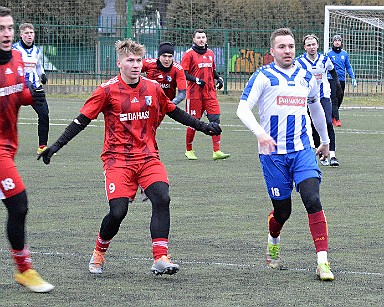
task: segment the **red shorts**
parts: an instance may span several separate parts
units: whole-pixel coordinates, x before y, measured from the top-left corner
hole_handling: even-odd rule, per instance
[[[25,190],[25,186],[15,164],[14,159],[11,157],[4,156],[0,156],[0,199],[6,199],[16,195],[20,193]]]
[[[203,114],[204,110],[205,112],[206,110],[207,114],[220,114],[220,107],[219,103],[217,99],[187,99],[186,102],[186,112],[193,116],[197,118],[201,118]]]
[[[128,198],[133,201],[134,200],[139,184],[144,190],[153,183],[156,182],[162,182],[169,183],[167,173],[165,167],[161,161],[157,159],[151,159],[151,160],[131,165],[115,165],[104,170],[105,180],[105,189],[108,200],[124,197]]]

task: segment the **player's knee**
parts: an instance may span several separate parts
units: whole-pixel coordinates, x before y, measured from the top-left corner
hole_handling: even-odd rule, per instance
[[[128,211],[129,199],[127,198],[119,198],[115,199],[109,200],[110,210],[109,214],[111,219],[115,221],[120,223],[125,217],[126,216]]]
[[[22,192],[3,201],[8,211],[9,216],[12,217],[24,219],[27,214],[28,210],[28,203],[26,191],[22,191]]]
[[[279,200],[272,200],[273,205],[274,209],[274,217],[276,221],[277,222],[282,225],[288,220],[291,214],[292,208],[291,202],[291,198],[287,198],[289,199]]]
[[[169,187],[168,183],[159,181],[160,182],[155,182],[153,183],[145,190],[146,194],[149,198],[154,206],[163,207],[169,207],[170,202]]]
[[[306,207],[307,213],[309,213],[310,214],[318,212],[322,210],[322,206],[321,204],[320,197],[319,193],[312,193],[308,195],[307,195],[305,199],[305,202],[303,198],[305,209]]]
[[[322,207],[320,199],[319,188],[320,183],[318,178],[308,178],[299,184],[299,191],[304,205],[308,213],[310,214],[321,211]]]
[[[274,212],[274,216],[276,221],[280,224],[283,225],[289,218],[291,214],[291,210],[281,210],[276,212]]]
[[[168,208],[170,203],[170,199],[169,192],[168,194],[165,190],[164,192],[158,193],[155,198],[155,201],[152,201],[152,203],[154,206],[158,206],[160,208]]]

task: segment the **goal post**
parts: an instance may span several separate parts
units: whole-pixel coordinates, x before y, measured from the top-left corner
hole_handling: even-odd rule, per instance
[[[365,90],[370,82],[372,91],[379,91],[382,95],[384,91],[384,6],[329,6],[325,5],[324,30],[324,54],[332,47],[332,37],[337,34],[341,35],[343,39],[343,48],[348,52],[350,61],[354,70],[359,86],[357,90],[366,83]],[[376,88],[372,90],[372,84]]]

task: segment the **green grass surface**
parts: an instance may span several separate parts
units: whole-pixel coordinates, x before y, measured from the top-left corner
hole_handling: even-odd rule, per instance
[[[53,157],[51,165],[47,166],[36,160],[37,135],[36,116],[31,107],[23,107],[20,114],[19,127],[20,146],[16,161],[27,188],[30,206],[27,223],[29,244],[35,266],[44,277],[57,287],[49,294],[32,294],[12,280],[13,264],[8,252],[4,226],[0,232],[0,306],[269,306],[381,306],[383,301],[383,191],[384,111],[380,109],[341,109],[342,127],[336,128],[337,144],[337,156],[341,164],[339,168],[322,167],[323,177],[321,196],[329,224],[330,245],[329,256],[336,278],[335,282],[321,282],[315,277],[316,256],[308,227],[307,216],[298,194],[293,192],[293,212],[282,233],[282,257],[289,270],[277,271],[266,268],[264,257],[267,234],[267,216],[271,209],[258,160],[256,139],[242,124],[236,116],[237,96],[222,97],[222,150],[233,155],[226,161],[212,161],[211,139],[198,132],[194,147],[199,160],[190,162],[184,157],[185,127],[166,117],[158,132],[158,141],[162,160],[166,166],[171,184],[171,216],[170,253],[181,268],[175,276],[156,277],[150,271],[151,261],[151,243],[149,233],[150,204],[135,201],[108,251],[105,273],[101,276],[89,275],[87,267],[101,221],[108,209],[103,187],[102,165],[99,158],[103,142],[103,121],[95,121]],[[84,100],[52,97],[49,101],[51,116],[50,142],[56,140],[66,126],[78,114]],[[5,225],[6,211],[3,205],[0,210],[0,224]]]

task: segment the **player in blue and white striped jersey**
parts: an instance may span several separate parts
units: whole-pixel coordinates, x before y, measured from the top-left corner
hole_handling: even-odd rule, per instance
[[[13,44],[13,49],[19,50],[21,52],[23,61],[25,66],[25,71],[24,71],[26,83],[31,83],[34,88],[42,88],[42,84],[47,84],[47,78],[42,63],[42,52],[34,43],[35,37],[34,26],[29,23],[24,23],[19,26],[20,34],[20,40]],[[36,152],[39,154],[47,148],[49,128],[49,109],[46,99],[40,106],[34,105],[32,106],[38,116],[38,130],[39,146]]]
[[[326,55],[318,53],[317,51],[319,47],[319,39],[313,34],[309,34],[304,37],[302,41],[306,52],[297,58],[294,64],[311,72],[315,77],[317,82],[320,101],[325,113],[328,135],[330,139],[330,160],[326,159],[319,161],[325,166],[329,165],[333,167],[338,167],[339,163],[336,157],[335,150],[336,152],[336,141],[335,132],[332,123],[331,87],[328,81],[327,74],[329,72],[337,83],[338,95],[341,95],[341,86],[334,66],[330,58]],[[320,138],[315,128],[313,134],[314,143],[316,148],[320,145]]]
[[[334,276],[330,269],[328,261],[328,238],[327,223],[320,199],[319,191],[321,178],[321,172],[318,166],[313,146],[311,123],[307,110],[307,106],[312,119],[321,139],[321,144],[316,151],[324,153],[323,159],[329,155],[329,140],[327,132],[324,111],[318,99],[316,78],[306,70],[293,65],[295,57],[295,41],[291,29],[284,28],[273,31],[270,41],[271,45],[270,52],[274,58],[274,62],[257,70],[250,78],[241,96],[237,114],[242,121],[257,137],[259,148],[259,156],[268,192],[273,205],[273,209],[268,218],[269,231],[266,256],[268,265],[273,268],[281,268],[279,252],[280,248],[280,232],[291,213],[292,207],[291,194],[295,183],[308,214],[309,226],[317,253],[317,274],[321,280],[333,280]],[[255,105],[258,106],[260,121],[259,125],[252,111]]]

